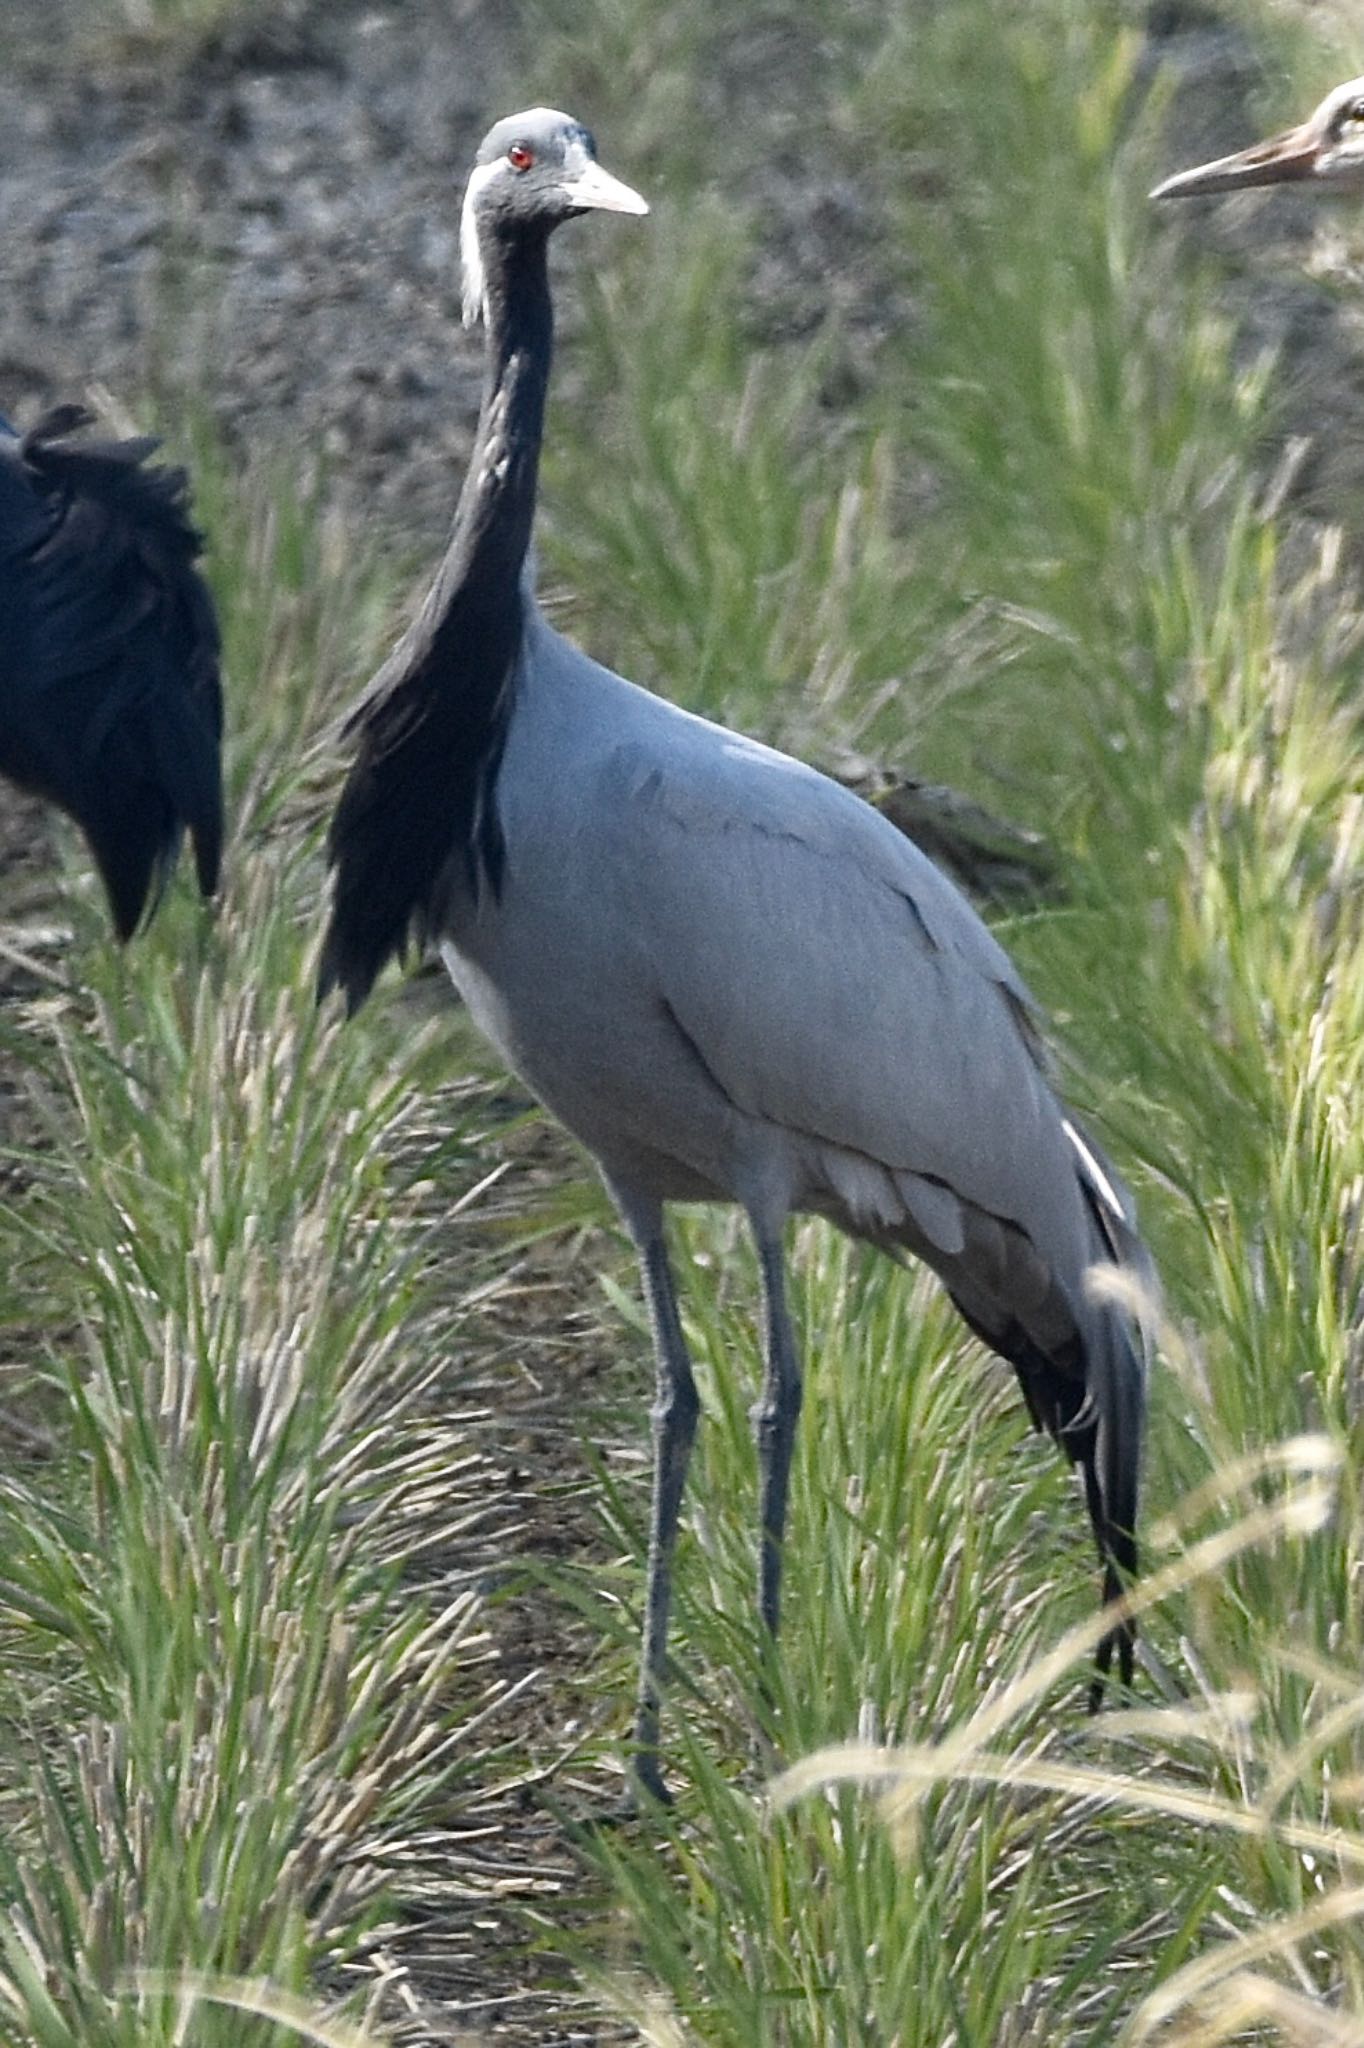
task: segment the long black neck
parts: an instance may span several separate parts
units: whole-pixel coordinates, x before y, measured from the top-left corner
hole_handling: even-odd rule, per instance
[[[452,635],[464,642],[470,612],[481,619],[517,616],[519,635],[520,581],[533,525],[546,398],[552,361],[553,317],[547,269],[547,235],[542,232],[508,240],[493,236],[484,255],[488,340],[483,395],[475,447],[459,499],[449,547],[423,611],[433,651],[443,656]],[[486,671],[470,673],[462,649],[447,647],[460,672],[459,688],[476,700],[490,681]]]
[[[461,900],[475,908],[486,893],[499,897],[507,858],[497,803],[497,781],[511,715],[525,620],[521,578],[532,529],[553,333],[545,232],[523,233],[513,238],[490,233],[484,255],[488,344],[483,400],[474,451],[458,504],[449,546],[419,615],[379,676],[352,725],[361,743],[332,822],[328,848],[336,871],[332,918],[323,958],[322,987],[340,984],[355,1008],[388,958],[402,953],[414,927],[423,939],[451,926]]]

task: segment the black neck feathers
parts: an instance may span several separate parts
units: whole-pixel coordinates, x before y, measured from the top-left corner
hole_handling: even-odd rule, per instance
[[[505,855],[495,796],[525,622],[521,578],[532,530],[552,341],[546,234],[491,235],[485,251],[487,366],[477,437],[446,553],[419,613],[347,724],[360,744],[332,822],[328,850],[335,873],[333,907],[321,972],[322,991],[340,985],[354,1010],[387,960],[402,953],[413,932],[424,939],[437,927],[453,891],[466,890],[475,903],[483,890],[500,891]]]

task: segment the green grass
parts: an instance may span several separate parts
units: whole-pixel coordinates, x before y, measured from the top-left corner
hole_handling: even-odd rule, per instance
[[[154,928],[116,956],[87,883],[67,1002],[32,1006],[27,1044],[36,1131],[28,1198],[0,1222],[25,1287],[7,1309],[48,1332],[31,1397],[51,1421],[51,1457],[0,1479],[0,1728],[0,2030],[6,2040],[90,2045],[186,2039],[209,2043],[278,2040],[282,2022],[243,2007],[245,1980],[268,1979],[277,2002],[356,1974],[382,1915],[389,1841],[459,1804],[460,1729],[496,1691],[473,1591],[452,1592],[437,1606],[402,1576],[407,1551],[474,1539],[482,1462],[455,1409],[439,1420],[427,1404],[454,1325],[426,1288],[429,1225],[409,1160],[424,1149],[430,1039],[346,1030],[313,1000],[319,859],[300,776],[310,734],[377,654],[391,580],[334,543],[316,507],[275,477],[232,483],[201,436],[196,464],[233,684],[256,678],[232,759],[235,833],[226,898],[211,921],[179,879]],[[472,1111],[451,1111],[440,1141],[447,1164],[473,1156]]]
[[[918,304],[914,332],[883,343],[867,399],[832,413],[820,402],[838,334],[755,359],[747,289],[763,229],[762,194],[744,225],[665,199],[652,238],[612,256],[613,278],[588,294],[588,401],[555,422],[551,564],[562,566],[589,644],[683,700],[828,757],[849,739],[939,775],[1048,830],[1066,860],[1070,900],[1007,933],[1064,1034],[1066,1084],[1135,1178],[1176,1319],[1156,1393],[1149,1487],[1153,1512],[1210,1487],[1188,1524],[1165,1523],[1154,1552],[1177,1559],[1271,1482],[1218,1483],[1239,1459],[1306,1429],[1324,1429],[1344,1460],[1335,1514],[1301,1535],[1277,1534],[1170,1588],[1146,1624],[1164,1669],[1199,1702],[1250,1695],[1199,1740],[1173,1720],[1109,1738],[1079,1715],[1079,1674],[1025,1697],[996,1735],[1014,1777],[1035,1754],[1123,1782],[1203,1786],[1253,1818],[1253,1831],[1095,1806],[1088,1790],[970,1788],[932,1748],[1012,1683],[1092,1597],[1077,1504],[1063,1474],[922,1289],[805,1230],[797,1253],[812,1374],[793,1509],[789,1614],[774,1728],[786,1757],[850,1738],[926,1750],[936,1773],[897,1840],[848,1792],[771,1817],[741,1761],[752,1752],[754,1479],[744,1410],[754,1381],[753,1278],[728,1222],[696,1221],[682,1235],[700,1267],[688,1306],[709,1409],[679,1581],[679,1666],[671,1729],[684,1818],[667,1843],[612,1844],[597,1860],[621,1907],[612,1925],[623,2009],[638,2015],[641,1980],[698,2041],[1114,2041],[1152,1988],[1251,1929],[1295,1998],[1359,2014],[1360,1937],[1346,1906],[1303,1947],[1289,1931],[1347,1852],[1307,1865],[1273,1826],[1337,1814],[1335,1786],[1358,1784],[1358,1102],[1361,1035],[1356,601],[1325,542],[1260,513],[1256,460],[1272,431],[1272,365],[1239,363],[1208,275],[1145,201],[1159,99],[1133,123],[1136,43],[1080,9],[904,11],[866,63],[866,22],[827,31],[820,132],[881,208],[887,288]],[[713,132],[715,176],[753,163],[754,135]],[[1302,2012],[1227,2005],[1306,2040]],[[603,416],[619,483],[601,491]],[[932,489],[896,488],[928,456]]]
[[[508,106],[542,96],[590,116],[607,162],[658,200],[649,222],[580,224],[564,235],[564,335],[545,466],[544,583],[556,614],[597,654],[683,702],[830,762],[853,750],[954,783],[1050,837],[1067,894],[1003,931],[1055,1020],[1064,1083],[1135,1183],[1168,1296],[1149,1459],[1150,1671],[1130,1719],[1083,1718],[1096,1580],[1079,1500],[1054,1450],[1028,1436],[1010,1376],[968,1341],[930,1284],[804,1223],[792,1232],[792,1285],[811,1375],[795,1474],[782,1657],[766,1670],[754,1623],[756,1272],[734,1217],[689,1213],[675,1227],[704,1415],[681,1547],[667,1739],[675,1816],[576,1844],[579,1880],[537,1907],[527,1938],[571,1956],[598,2005],[650,2040],[754,2047],[1357,2039],[1364,2017],[1360,1897],[1361,1064],[1364,1030],[1359,603],[1329,538],[1266,506],[1275,370],[1244,358],[1195,234],[1147,211],[1163,92],[1143,101],[1136,41],[1097,4],[732,10],[556,0],[534,12]],[[531,1131],[490,1108],[462,1025],[413,1030],[405,1001],[382,998],[346,1031],[311,1006],[330,717],[384,644],[398,579],[328,516],[326,481],[227,474],[194,407],[184,413],[234,676],[232,882],[216,923],[178,885],[146,940],[115,959],[79,859],[63,882],[78,932],[65,977],[19,1019],[34,1131],[28,1197],[0,1217],[7,1360],[7,1396],[51,1445],[0,1482],[0,2036],[25,2044],[273,2039],[306,2019],[186,2000],[188,1985],[361,2007],[410,1877],[403,1841],[473,1788],[554,1761],[545,1726],[561,1704],[614,1757],[627,1724],[643,1554],[646,1333],[624,1247],[603,1253],[602,1200],[550,1157],[479,1233],[442,1216]],[[478,1290],[557,1236],[605,1267],[564,1279],[565,1343],[612,1358],[592,1436],[598,1551],[521,1601],[578,1619],[579,1691],[560,1673],[535,1736],[480,1719],[497,1685],[468,1593],[437,1611],[498,1555],[480,1426],[432,1411],[465,1385],[445,1356],[483,1345],[502,1375],[553,1376],[525,1293]],[[877,285],[796,338],[765,268],[790,181],[813,163],[861,195],[857,256]],[[825,1754],[772,1801],[774,1770]],[[783,94],[750,89],[781,50]]]

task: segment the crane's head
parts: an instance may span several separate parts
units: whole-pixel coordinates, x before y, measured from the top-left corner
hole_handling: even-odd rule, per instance
[[[465,323],[472,325],[485,310],[486,275],[483,251],[490,235],[513,239],[522,234],[543,235],[577,214],[597,209],[642,216],[650,209],[641,196],[599,166],[593,135],[573,117],[552,109],[536,108],[500,120],[482,140],[466,190],[461,225]]]
[[[1150,195],[1157,199],[1205,195],[1291,182],[1304,182],[1317,189],[1364,189],[1364,78],[1355,78],[1332,91],[1304,123],[1238,153],[1209,162],[1164,180]]]

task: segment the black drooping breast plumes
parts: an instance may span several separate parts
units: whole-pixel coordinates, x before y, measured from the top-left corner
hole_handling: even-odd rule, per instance
[[[558,225],[589,210],[646,213],[645,201],[598,166],[593,138],[579,122],[552,109],[536,108],[497,123],[484,138],[467,188],[460,227],[467,320],[482,314],[488,329],[486,372],[477,439],[446,555],[420,613],[347,724],[359,747],[332,822],[328,850],[334,873],[332,912],[321,965],[321,992],[340,986],[352,1010],[363,1000],[381,968],[414,935],[429,937],[501,889],[506,858],[497,804],[498,775],[512,714],[527,602],[520,587],[533,521],[553,327],[547,265],[547,238]]]
[[[199,886],[207,896],[217,886],[223,829],[219,758],[222,722],[218,631],[210,596],[195,566],[200,540],[189,521],[185,472],[151,464],[152,439],[75,443],[68,437],[89,419],[80,408],[64,406],[45,417],[23,437],[0,436],[0,772],[64,809],[82,828],[104,881],[118,937],[128,939],[159,894],[187,828],[193,838]]]
[[[332,914],[321,967],[321,990],[340,986],[352,1010],[363,1000],[387,959],[401,954],[413,933],[424,939],[438,925],[450,888],[499,889],[504,861],[495,790],[524,622],[520,582],[532,526],[552,335],[545,235],[519,237],[489,274],[487,375],[477,439],[445,559],[415,621],[347,723],[361,743],[330,827],[328,851],[336,872]]]

